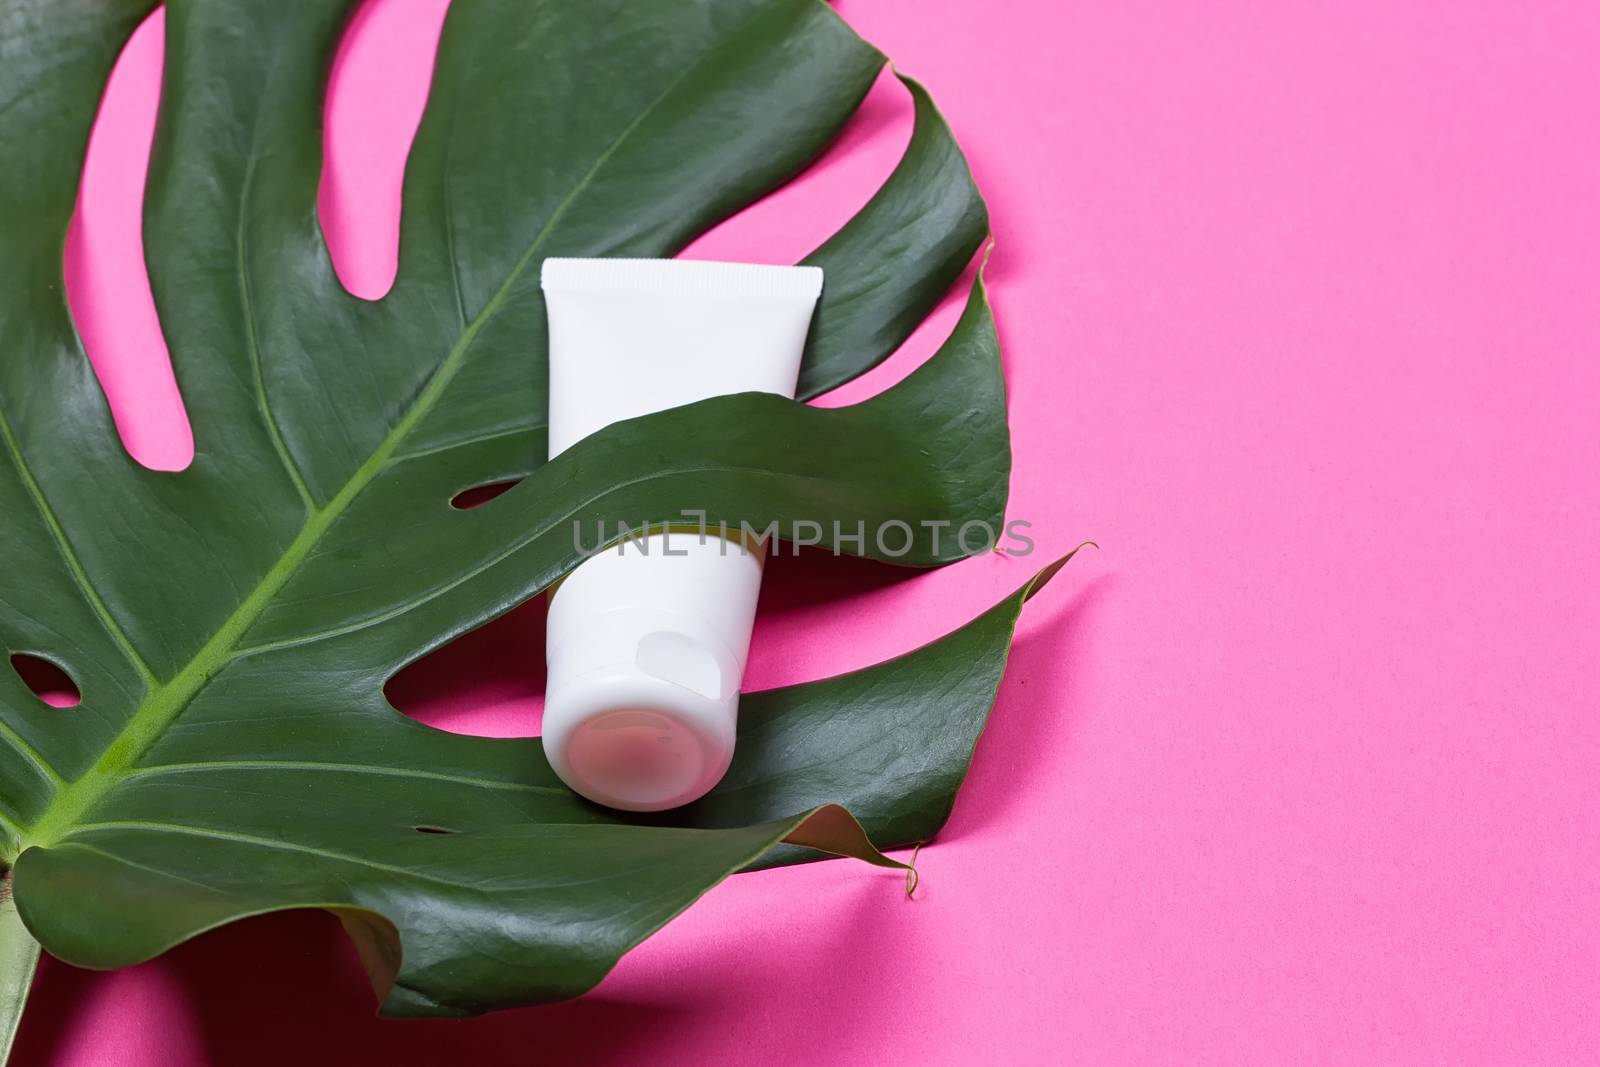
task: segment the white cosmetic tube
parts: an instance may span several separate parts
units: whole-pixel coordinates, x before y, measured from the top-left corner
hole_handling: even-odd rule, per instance
[[[614,808],[646,812],[671,808],[699,799],[724,776],[734,752],[738,699],[757,602],[765,549],[709,533],[648,534],[588,558],[551,595],[547,635],[548,680],[542,734],[546,756],[559,777],[582,796]],[[720,395],[757,391],[794,396],[803,347],[823,279],[821,269],[671,260],[546,259],[541,270],[549,323],[549,447],[552,457],[611,423]],[[671,516],[618,516],[634,525]],[[698,503],[688,498],[680,506],[691,513]]]

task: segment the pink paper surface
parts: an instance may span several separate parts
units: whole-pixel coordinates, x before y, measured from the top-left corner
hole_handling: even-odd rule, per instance
[[[684,1065],[723,1063],[1576,1063],[1600,1050],[1600,684],[1600,64],[1600,8],[1586,4],[1098,4],[1037,0],[840,0],[839,11],[935,94],[967,151],[993,212],[997,243],[990,271],[1009,380],[1016,460],[1010,516],[1033,522],[1034,559],[984,558],[907,580],[852,561],[780,558],[772,564],[750,670],[754,688],[828,675],[902,652],[957,625],[1082,538],[1100,542],[1029,607],[999,702],[946,835],[920,855],[922,891],[907,903],[897,876],[845,861],[733,878],[636,951],[584,1001],[460,1022],[383,1022],[335,921],[314,912],[247,921],[115,975],[44,964],[16,1062],[63,1065],[499,1062]],[[150,465],[181,467],[192,447],[144,285],[136,214],[160,68],[159,15],[129,44],[98,125],[68,259],[71,302],[131,450]],[[323,215],[343,278],[359,294],[380,295],[394,272],[401,165],[422,101],[444,0],[375,0],[357,20],[334,77]],[[910,103],[888,78],[817,171],[698,242],[690,255],[783,262],[799,257],[856,208],[892,167],[909,133]],[[452,730],[534,733],[542,682],[525,665],[543,639],[537,604],[445,650],[391,687],[407,710]],[[827,402],[860,399],[907,373],[952,326],[953,299],[893,361]]]

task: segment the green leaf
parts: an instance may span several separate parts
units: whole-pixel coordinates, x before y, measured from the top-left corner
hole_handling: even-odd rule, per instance
[[[382,688],[404,666],[543,590],[582,560],[572,525],[675,520],[687,507],[758,527],[820,519],[831,542],[898,563],[929,567],[962,554],[924,523],[1002,522],[1010,460],[998,350],[981,280],[948,343],[902,384],[858,406],[823,411],[762,394],[725,397],[618,425],[544,463],[544,327],[537,266],[548,255],[665,255],[803,168],[849,118],[883,59],[816,0],[661,0],[652,4],[480,1],[451,8],[426,113],[407,167],[399,278],[383,301],[356,300],[335,279],[315,216],[325,75],[352,3],[169,3],[163,96],[147,194],[145,233],[152,288],[198,442],[194,463],[180,474],[146,471],[123,450],[62,298],[61,252],[88,130],[109,67],[148,3],[12,0],[0,22],[0,209],[0,647],[58,663],[84,694],[70,713],[49,709],[0,664],[0,848],[22,920],[49,952],[88,967],[135,963],[221,922],[288,907],[327,907],[342,916],[390,1013],[461,1014],[582,993],[627,950],[733,870],[829,852],[894,866],[875,849],[928,838],[947,813],[1002,666],[1021,593],[936,647],[847,678],[747,698],[737,765],[713,797],[666,820],[631,820],[578,799],[555,780],[535,739],[498,740],[443,734],[396,713]],[[830,272],[804,374],[810,394],[848,379],[888,354],[926,314],[982,238],[983,209],[945,125],[916,85],[918,122],[906,159],[875,199],[812,257]],[[522,484],[480,509],[450,507],[462,488],[516,478]],[[904,521],[915,536],[903,555],[849,535]]]

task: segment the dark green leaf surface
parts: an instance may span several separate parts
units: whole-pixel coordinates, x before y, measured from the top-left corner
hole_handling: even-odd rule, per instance
[[[665,255],[793,174],[825,146],[879,73],[883,59],[815,0],[662,0],[651,4],[484,1],[454,5],[441,41],[433,92],[407,168],[399,279],[381,302],[351,298],[335,279],[315,216],[325,75],[351,3],[169,3],[166,73],[144,223],[151,283],[198,442],[194,464],[179,474],[146,471],[126,456],[64,305],[60,259],[89,124],[115,53],[149,5],[98,0],[13,0],[0,14],[0,191],[0,646],[61,664],[84,694],[71,714],[46,710],[16,675],[0,666],[0,829],[22,919],[50,952],[91,967],[134,963],[220,922],[285,907],[326,906],[344,918],[391,1013],[454,1014],[571,995],[588,988],[629,948],[731,871],[816,848],[888,864],[837,803],[851,807],[880,847],[925,839],[942,823],[993,695],[1021,593],[937,647],[854,676],[747,698],[737,766],[719,791],[666,826],[632,822],[575,798],[550,773],[537,743],[442,734],[394,712],[382,687],[404,665],[546,588],[579,561],[572,523],[668,521],[693,508],[733,522],[908,523],[918,535],[899,564],[948,563],[960,549],[932,543],[921,520],[1001,522],[1010,465],[998,352],[981,282],[947,345],[906,382],[857,407],[821,411],[765,395],[730,396],[619,425],[544,464],[544,321],[537,267],[546,255]],[[812,256],[829,274],[803,376],[809,396],[881,360],[921,320],[981,241],[985,216],[959,153],[925,93],[914,85],[918,124],[904,163],[866,209]],[[449,506],[460,489],[522,476],[518,488],[471,512]]]

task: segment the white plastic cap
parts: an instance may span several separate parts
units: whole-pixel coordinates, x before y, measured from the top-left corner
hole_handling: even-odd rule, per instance
[[[680,533],[651,536],[593,557],[569,575],[552,596],[547,632],[548,675],[543,729],[544,749],[553,769],[573,790],[596,802],[624,810],[657,811],[686,804],[708,792],[726,772],[734,751],[740,686],[764,558],[737,542]]]
[[[686,804],[710,790],[727,770],[734,750],[742,662],[696,619],[638,606],[581,616],[562,610],[562,591],[558,590],[550,610],[560,616],[550,628],[549,671],[543,733],[545,751],[556,773],[576,792],[601,804],[627,811],[658,811]]]

